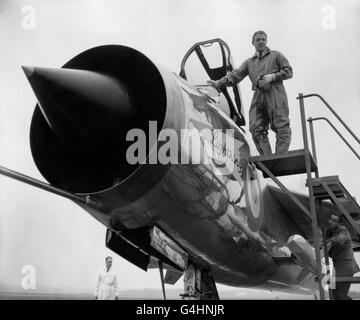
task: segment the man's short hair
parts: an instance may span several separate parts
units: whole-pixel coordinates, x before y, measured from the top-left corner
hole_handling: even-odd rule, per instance
[[[105,259],[106,262],[109,258],[110,259],[112,260],[112,257],[111,256],[107,256]]]
[[[260,30],[258,31],[257,31],[253,34],[252,39],[252,44],[254,41],[254,39],[256,35],[260,34],[264,34],[267,40],[267,33],[266,35],[265,31]]]

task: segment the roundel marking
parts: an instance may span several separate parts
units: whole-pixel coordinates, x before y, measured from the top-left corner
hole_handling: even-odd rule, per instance
[[[245,179],[244,184],[245,194],[246,210],[248,218],[249,226],[252,231],[258,231],[262,225],[264,213],[263,201],[262,194],[262,190],[256,167],[250,164],[247,164],[245,174]]]

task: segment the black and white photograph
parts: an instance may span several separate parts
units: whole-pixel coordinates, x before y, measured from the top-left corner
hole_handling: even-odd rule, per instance
[[[140,300],[133,315],[162,317],[196,315],[223,316],[224,300],[360,300],[360,155],[360,2],[356,0],[223,0],[117,0],[0,0],[0,300],[95,300]],[[177,310],[145,303],[151,300],[184,302]],[[187,301],[212,300],[208,308],[190,308]]]

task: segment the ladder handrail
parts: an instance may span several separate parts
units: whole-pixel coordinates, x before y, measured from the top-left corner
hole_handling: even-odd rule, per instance
[[[360,156],[354,149],[341,133],[338,130],[333,124],[330,120],[325,117],[317,117],[313,118],[311,117],[307,120],[311,126],[313,121],[322,120],[326,121],[340,137],[344,142],[350,149],[360,161]],[[313,150],[315,150],[315,142],[312,136],[311,138],[312,142]]]
[[[330,105],[321,95],[316,93],[311,93],[313,94],[302,95],[297,97],[296,99],[302,99],[310,97],[318,97],[326,106],[341,123],[353,137],[360,145],[360,140],[356,135],[342,119],[334,110]]]
[[[309,201],[311,216],[311,221],[315,251],[316,263],[316,271],[318,280],[320,299],[323,300],[325,299],[325,291],[321,281],[322,281],[323,277],[321,261],[320,246],[320,241],[318,231],[318,225],[316,211],[314,192],[312,184],[308,184],[309,196]],[[306,124],[305,108],[304,103],[304,95],[300,92],[297,98],[299,100],[302,131],[303,141],[305,154],[305,158],[306,172],[308,181],[312,180],[312,175],[310,159],[310,154],[308,140]],[[316,176],[318,176],[318,168],[316,171]]]

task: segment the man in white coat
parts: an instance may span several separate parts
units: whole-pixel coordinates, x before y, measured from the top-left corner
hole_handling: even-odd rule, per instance
[[[98,273],[98,280],[95,292],[95,300],[118,300],[118,291],[117,276],[115,270],[111,269],[112,263],[112,257],[108,256],[105,260],[105,267],[100,269]]]

